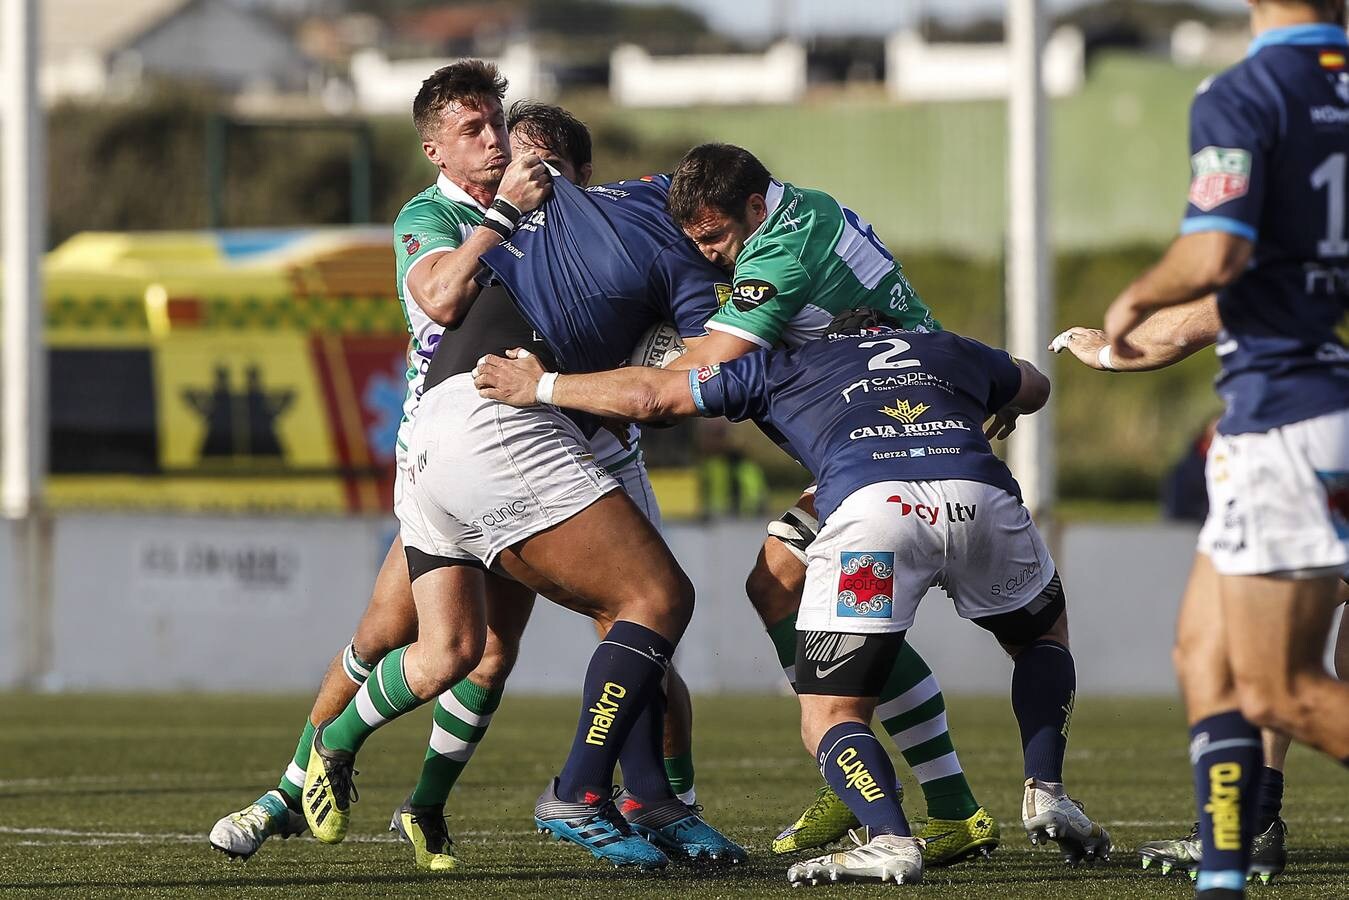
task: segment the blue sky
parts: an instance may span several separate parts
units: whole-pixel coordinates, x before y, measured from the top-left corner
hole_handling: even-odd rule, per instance
[[[753,39],[780,31],[776,23],[785,19],[793,22],[792,30],[800,35],[869,33],[885,34],[926,14],[938,15],[955,20],[966,19],[997,12],[1005,7],[1005,0],[621,0],[630,3],[672,2],[701,11],[715,28],[738,37]],[[1240,12],[1246,7],[1244,0],[1199,0],[1215,9]],[[1082,4],[1085,0],[1045,0],[1046,8],[1054,12]]]

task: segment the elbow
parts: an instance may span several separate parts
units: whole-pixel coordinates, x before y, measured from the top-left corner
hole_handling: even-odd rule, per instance
[[[635,392],[630,410],[636,421],[647,422],[653,422],[668,419],[669,415],[658,392],[648,387],[642,387]]]
[[[449,330],[455,329],[461,325],[467,315],[468,305],[451,300],[447,300],[439,303],[427,304],[422,306],[423,310],[431,320]]]

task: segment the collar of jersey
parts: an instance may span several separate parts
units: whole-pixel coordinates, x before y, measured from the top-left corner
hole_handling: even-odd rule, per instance
[[[1292,26],[1274,29],[1264,32],[1253,40],[1248,50],[1247,57],[1253,56],[1261,50],[1269,46],[1282,45],[1320,45],[1349,46],[1349,37],[1344,29],[1339,26],[1328,23],[1318,23]]]
[[[758,235],[765,227],[768,221],[781,203],[785,189],[783,183],[771,178],[765,197],[766,212],[764,221],[746,238],[746,243]]]
[[[448,199],[454,202],[469,206],[480,213],[485,214],[487,210],[482,206],[442,172],[438,175],[436,184],[442,194]]]

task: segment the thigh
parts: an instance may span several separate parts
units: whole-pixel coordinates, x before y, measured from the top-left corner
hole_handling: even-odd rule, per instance
[[[485,577],[485,612],[488,641],[510,648],[517,647],[532,614],[535,600],[535,592],[532,588],[517,581],[494,573],[488,573]]]
[[[593,617],[612,615],[614,611],[638,597],[666,598],[690,593],[688,580],[659,533],[623,492],[614,490],[561,523],[524,540],[501,555],[515,557],[572,598],[568,606]]]
[[[940,571],[943,559],[943,540],[930,523],[930,501],[922,482],[887,482],[867,486],[848,496],[830,516],[809,549],[806,581],[797,621],[798,630],[868,634],[903,632],[912,626],[918,603]]]
[[[1197,553],[1182,599],[1176,630],[1175,660],[1190,723],[1196,722],[1210,715],[1232,709],[1237,704],[1226,642],[1226,632],[1217,575],[1207,554]]]
[[[1218,580],[1229,657],[1237,683],[1258,682],[1269,685],[1287,686],[1298,673],[1321,672],[1337,599],[1338,579],[1330,576],[1302,579],[1261,576],[1220,576]]]
[[[967,481],[938,481],[943,499],[941,514],[947,538],[947,556],[941,584],[953,600],[957,612],[967,619],[984,619],[1020,611],[1032,616],[1064,596],[1061,591],[1049,590],[1057,575],[1055,564],[1029,513],[1017,498],[992,485]],[[1055,613],[1046,624],[1051,624],[1059,617]]]
[[[393,649],[410,643],[415,639],[417,631],[417,614],[413,598],[407,562],[401,538],[395,537],[378,572],[369,602],[357,628],[354,640],[357,655],[370,663]]]
[[[479,568],[467,565],[452,565],[433,569],[419,576],[411,585],[418,615],[418,642],[434,648],[477,644],[480,650],[486,635],[485,572]]]

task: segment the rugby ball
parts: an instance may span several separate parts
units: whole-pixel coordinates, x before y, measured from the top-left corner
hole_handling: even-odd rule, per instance
[[[667,323],[662,322],[654,325],[644,333],[635,346],[630,356],[629,365],[651,367],[664,367],[684,355],[687,351],[686,345],[674,327]]]

